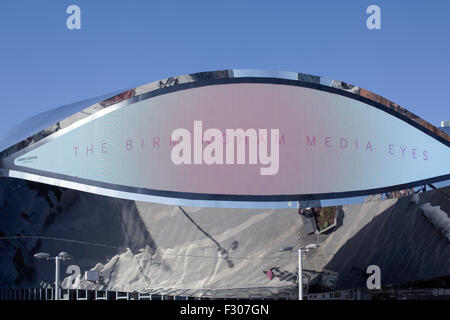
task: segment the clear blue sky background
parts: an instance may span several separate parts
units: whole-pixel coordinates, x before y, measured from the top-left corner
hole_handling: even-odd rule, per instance
[[[312,74],[345,81],[365,88],[388,98],[436,125],[442,120],[450,119],[450,105],[448,101],[450,64],[450,0],[420,1],[320,1],[213,1],[169,1],[29,0],[1,0],[0,5],[0,91],[1,114],[0,134],[19,122],[35,114],[69,103],[176,75],[204,71],[233,68],[285,70]],[[66,7],[75,3],[81,7],[82,30],[68,30],[66,26]],[[366,29],[366,8],[371,4],[380,5],[382,15],[382,30]]]
[[[366,1],[362,0],[328,1],[273,1],[226,1],[204,0],[177,1],[129,0],[125,1],[75,0],[1,0],[0,5],[0,135],[19,122],[33,115],[66,104],[154,81],[174,75],[231,68],[280,70],[307,73],[345,81],[365,88],[388,98],[436,125],[442,120],[450,119],[450,105],[448,101],[450,62],[450,0],[418,1]],[[368,30],[366,26],[366,9],[371,3],[381,6],[381,30]],[[68,30],[66,8],[73,3],[81,7],[81,30]]]

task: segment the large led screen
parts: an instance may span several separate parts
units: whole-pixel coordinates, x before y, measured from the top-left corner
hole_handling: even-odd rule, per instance
[[[336,93],[295,85],[258,82],[226,83],[182,88],[120,106],[107,108],[59,132],[36,148],[15,158],[14,166],[27,172],[90,186],[141,194],[151,194],[200,199],[250,199],[257,200],[272,199],[328,198],[368,193],[395,186],[406,187],[428,180],[448,177],[450,170],[450,151],[447,145],[385,110]]]

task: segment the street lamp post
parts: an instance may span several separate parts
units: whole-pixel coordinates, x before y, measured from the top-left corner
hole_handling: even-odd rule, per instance
[[[298,272],[299,276],[299,300],[303,300],[303,279],[302,275],[303,271],[302,255],[303,253],[307,253],[310,249],[314,249],[319,247],[321,245],[317,244],[314,244],[314,243],[298,249],[298,262],[299,268]],[[292,251],[293,247],[291,246],[287,246],[289,247],[284,247],[279,249],[279,251]]]
[[[303,300],[303,281],[302,272],[303,268],[302,261],[302,255],[304,251],[301,247],[299,250],[298,248],[298,267],[299,265],[298,280],[299,284],[298,286],[299,300]]]
[[[299,271],[299,300],[303,300],[303,279],[302,274],[303,274],[302,255],[303,253],[307,253],[310,249],[314,249],[319,247],[319,244],[310,244],[306,246],[298,249],[298,253]]]
[[[60,297],[59,291],[60,291],[59,287],[60,273],[60,261],[63,260],[63,261],[72,259],[73,257],[68,254],[68,253],[63,251],[58,254],[58,255],[54,257],[50,257],[50,254],[46,253],[38,253],[34,255],[34,258],[41,259],[51,260],[55,260],[55,300],[59,300],[59,295]]]

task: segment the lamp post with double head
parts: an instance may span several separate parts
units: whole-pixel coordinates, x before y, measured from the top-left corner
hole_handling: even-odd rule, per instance
[[[60,296],[59,282],[60,276],[60,261],[63,260],[63,261],[72,259],[73,257],[68,254],[68,253],[63,251],[58,254],[58,255],[54,257],[50,257],[50,253],[38,253],[33,256],[33,257],[38,259],[55,260],[55,296],[54,294],[55,300],[59,300]]]

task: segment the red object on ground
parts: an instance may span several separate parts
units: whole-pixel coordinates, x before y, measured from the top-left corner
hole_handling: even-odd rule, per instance
[[[266,274],[268,276],[269,280],[272,280],[274,276],[272,270],[270,269],[269,268]]]

